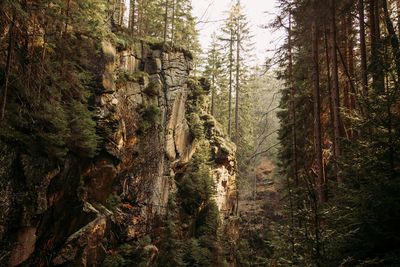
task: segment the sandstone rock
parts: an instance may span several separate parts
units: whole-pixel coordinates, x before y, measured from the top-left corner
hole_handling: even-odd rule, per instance
[[[115,59],[113,58],[116,58],[116,50],[114,46],[108,41],[103,41],[101,45],[102,45],[102,51],[106,58],[110,60],[110,61]]]
[[[156,74],[161,72],[162,66],[161,60],[158,58],[151,58],[146,60],[145,65],[144,71],[149,74]]]
[[[142,50],[142,42],[135,42],[135,44],[133,46],[134,53],[135,57],[139,59],[143,59]]]
[[[12,147],[5,143],[0,140],[0,240],[3,240],[4,236],[7,232],[7,228],[8,221],[12,218],[14,193],[15,195],[11,178],[13,177],[13,171],[15,163],[16,163],[17,155],[16,151],[12,149]]]
[[[177,153],[182,160],[182,163],[185,164],[189,162],[194,147],[193,146],[192,141],[193,141],[191,137],[189,127],[185,120],[175,128],[175,137],[174,137]]]
[[[143,99],[141,90],[141,86],[137,83],[135,83],[129,82],[131,83],[126,83],[126,84],[123,89],[121,89],[124,93],[125,96],[130,100],[132,105],[136,105],[135,106],[143,103]]]
[[[167,211],[169,195],[177,193],[178,189],[171,176],[184,171],[196,151],[186,118],[187,88],[189,70],[194,67],[191,58],[179,49],[174,49],[166,51],[159,47],[153,51],[142,41],[138,41],[130,47],[117,52],[110,42],[102,42],[103,56],[99,68],[98,87],[103,89],[96,91],[95,101],[97,128],[104,141],[97,158],[81,160],[74,155],[69,155],[67,160],[59,167],[38,158],[44,165],[30,158],[0,144],[0,238],[8,241],[17,239],[16,246],[10,246],[10,256],[6,263],[21,264],[46,265],[48,260],[54,265],[71,266],[99,266],[106,255],[105,249],[115,248],[117,243],[136,239],[139,235],[156,234]],[[210,145],[214,152],[214,159],[219,162],[212,172],[217,186],[216,201],[222,217],[229,216],[235,204],[235,150],[231,143],[225,141],[221,133],[213,128],[209,128],[212,138]],[[162,118],[150,126],[147,131],[140,131],[141,113],[151,104],[157,105]],[[126,81],[115,86],[115,78],[120,70],[132,73],[138,70],[145,71],[151,76],[144,75],[140,81]],[[111,194],[119,194],[126,208],[116,208],[115,215],[102,206]],[[144,248],[148,256],[147,266],[153,266],[158,254],[158,248],[152,244]],[[41,259],[41,251],[51,251],[56,256],[49,259]],[[15,228],[23,229],[17,233],[9,233],[9,221],[16,222]],[[21,191],[16,190],[16,185],[23,184],[25,180],[29,181]],[[17,193],[22,200],[15,203]],[[10,219],[13,214],[22,214],[21,216]],[[153,92],[145,92],[151,85]],[[15,166],[24,166],[16,172]],[[16,207],[24,212],[16,213]],[[184,232],[189,230],[190,226],[185,226]],[[24,160],[20,165],[18,158]],[[54,215],[58,219],[54,223]],[[120,232],[115,234],[111,230]]]
[[[72,264],[75,266],[96,266],[104,259],[106,252],[102,244],[102,242],[107,232],[110,222],[110,212],[106,211],[106,215],[101,214],[88,203],[87,204],[89,209],[97,211],[97,218],[70,236],[61,250],[59,255],[56,256],[53,260],[53,265],[62,265],[67,263]]]
[[[138,63],[137,64],[138,59],[135,56],[133,51],[130,48],[119,53],[119,66],[118,66],[120,71],[125,71],[129,73],[134,73],[138,68],[137,69]]]
[[[89,200],[96,202],[105,203],[107,199],[111,192],[111,187],[114,181],[117,176],[117,170],[110,158],[105,157],[97,159],[93,166],[87,171],[85,175],[86,179],[90,181],[87,188]]]
[[[102,49],[104,60],[104,71],[102,75],[102,85],[105,92],[111,92],[115,91],[114,75],[115,67],[116,50],[115,49],[111,43],[107,41],[103,41],[102,44]]]
[[[143,87],[144,88],[148,87],[149,85],[149,77],[146,75],[142,75],[144,76],[140,77],[139,82]]]
[[[216,184],[216,194],[214,198],[219,210],[222,217],[225,217],[232,213],[232,205],[231,200],[236,198],[235,194],[236,190],[235,179],[235,174],[228,170],[224,165],[220,165],[215,169],[213,171],[213,177]]]
[[[169,130],[168,128],[168,133],[166,137],[166,141],[165,150],[166,155],[169,161],[173,162],[176,158],[176,153],[174,135],[174,130],[170,128]]]
[[[35,244],[37,237],[35,233],[36,231],[36,227],[28,227],[18,231],[18,240],[16,245],[14,249],[11,254],[9,262],[10,266],[16,266],[22,263],[29,258],[29,256],[33,253],[35,248]]]

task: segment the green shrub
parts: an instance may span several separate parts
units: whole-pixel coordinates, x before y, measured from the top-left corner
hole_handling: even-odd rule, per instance
[[[79,101],[72,101],[69,107],[70,111],[71,117],[69,121],[69,126],[71,133],[67,141],[69,145],[70,150],[81,156],[86,157],[94,157],[97,153],[98,149],[98,145],[101,139],[96,133],[96,123],[93,119],[92,114],[88,109],[86,105]]]
[[[161,116],[161,112],[160,108],[156,105],[154,104],[150,104],[140,113],[142,113],[140,121],[139,120],[139,125],[140,131],[145,132],[150,128],[160,122]]]
[[[154,81],[150,81],[148,86],[145,88],[144,93],[149,96],[155,96],[159,94],[160,86],[160,84],[159,84]]]
[[[121,255],[117,254],[113,255],[107,255],[104,261],[103,262],[103,267],[119,267],[126,266],[126,261]]]
[[[168,207],[167,217],[164,222],[164,226],[162,228],[162,235],[160,241],[160,253],[158,261],[158,266],[163,267],[174,267],[185,266],[182,260],[183,254],[183,242],[179,235],[179,222],[178,215],[179,207],[176,202],[173,194],[169,194]]]
[[[202,139],[205,137],[203,121],[201,120],[199,115],[196,113],[190,113],[187,117],[188,122],[190,130],[191,135],[196,139]]]
[[[138,80],[138,76],[133,73],[125,70],[118,73],[118,76],[115,82],[118,84],[125,82],[137,82]]]
[[[192,238],[187,241],[185,248],[183,259],[184,263],[188,266],[217,266],[212,264],[213,263],[212,258],[212,253],[206,248],[201,246],[196,238]]]

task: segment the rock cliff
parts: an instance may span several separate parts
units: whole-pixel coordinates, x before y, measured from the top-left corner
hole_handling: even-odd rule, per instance
[[[207,164],[214,190],[213,199],[219,211],[219,232],[224,231],[234,244],[237,237],[237,220],[232,219],[237,207],[235,180],[235,148],[218,129],[217,123],[206,111],[206,103],[204,99],[208,86],[206,81],[197,81],[189,78],[190,71],[193,67],[192,56],[181,49],[138,41],[127,46],[117,48],[109,42],[103,40],[101,49],[103,54],[92,59],[93,71],[97,77],[92,104],[96,118],[98,132],[103,141],[96,158],[89,159],[70,154],[62,161],[38,155],[32,155],[4,141],[0,141],[0,266],[101,266],[105,260],[116,260],[123,243],[139,250],[147,267],[156,264],[162,246],[160,241],[173,197],[180,204],[186,201],[182,194],[184,177],[190,169],[194,156],[205,150],[209,156]],[[199,225],[198,218],[209,200],[205,198],[203,202],[197,203],[193,212],[184,212],[179,207],[176,218],[178,239],[185,240],[194,235],[194,229]],[[233,262],[232,251],[224,256],[228,262]],[[147,243],[139,246],[146,236]]]

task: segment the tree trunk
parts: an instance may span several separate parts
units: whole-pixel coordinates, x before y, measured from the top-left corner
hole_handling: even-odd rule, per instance
[[[120,26],[124,25],[124,14],[125,4],[124,0],[121,0],[120,3],[120,18],[119,25],[122,25]]]
[[[360,46],[361,66],[361,74],[362,90],[365,95],[369,94],[368,93],[368,88],[367,67],[367,61],[365,35],[365,25],[364,4],[364,0],[359,0],[358,3],[358,9],[360,22],[359,29]]]
[[[293,66],[292,43],[292,35],[291,18],[291,14],[289,14],[289,18],[288,39],[289,65],[289,72],[290,94],[290,110],[292,123],[291,128],[292,150],[292,156],[293,174],[293,178],[295,182],[296,188],[298,185],[298,170],[297,163],[296,140],[296,125],[295,94],[293,74]]]
[[[175,17],[176,9],[176,5],[175,1],[177,0],[172,0],[172,15],[171,32],[171,41],[173,45],[174,43],[174,39],[175,35],[174,37],[175,27]]]
[[[400,55],[399,40],[396,34],[388,9],[386,0],[382,0],[382,3],[385,17],[386,27],[387,27],[391,43],[395,63],[396,67],[397,77],[396,85],[400,78]]]
[[[330,131],[331,137],[334,137],[334,135],[333,128],[334,130],[333,124],[334,120],[333,109],[332,96],[331,98],[332,93],[331,84],[330,62],[329,53],[328,39],[327,34],[327,29],[325,29],[324,39],[325,47],[325,52],[327,71],[327,80],[328,92],[330,120],[331,120]]]
[[[136,5],[136,0],[130,0],[130,7],[129,24],[129,28],[131,32],[131,35],[134,36],[135,21]]]
[[[233,78],[232,80],[233,72],[233,29],[231,29],[230,47],[230,51],[229,60],[230,60],[229,69],[230,74],[229,81],[229,87],[228,106],[228,136],[231,137],[231,118],[232,100],[232,86]]]
[[[355,88],[353,85],[353,80],[355,76],[354,63],[354,41],[352,33],[353,33],[353,23],[352,16],[349,15],[348,18],[347,25],[348,29],[349,37],[347,45],[348,57],[348,69],[349,75],[352,79],[349,79],[349,86],[351,91],[350,98],[350,110],[354,110],[356,107],[356,93]]]
[[[235,119],[235,142],[236,146],[238,146],[239,134],[239,128],[238,124],[239,118],[239,100],[240,80],[240,21],[239,18],[237,22],[238,24],[237,28],[236,45],[237,45],[236,52],[236,92]]]
[[[336,33],[335,4],[334,0],[329,0],[330,18],[330,34],[331,52],[332,74],[332,93],[333,111],[334,119],[333,123],[334,127],[334,153],[336,161],[340,155],[340,146],[339,142],[340,134],[340,115],[339,110],[340,106],[339,97],[339,88],[338,73],[337,56],[336,49],[337,51],[336,38]],[[338,175],[338,165],[336,165],[336,169],[337,181],[340,186],[343,182],[340,175]]]
[[[8,86],[10,74],[11,67],[12,55],[14,51],[14,32],[16,11],[14,10],[13,16],[10,27],[9,32],[9,40],[7,54],[7,59],[5,69],[6,70],[5,77],[5,83],[3,91],[3,97],[1,105],[1,113],[0,120],[4,120],[6,103],[7,101]]]
[[[164,38],[164,43],[166,42],[167,38],[167,32],[168,16],[168,0],[165,0],[165,8],[164,23],[164,35],[163,40]]]
[[[61,73],[64,74],[64,70],[65,56],[65,45],[67,45],[67,39],[69,18],[70,4],[70,0],[67,0],[67,4],[65,14],[65,21],[64,30],[62,34],[62,38],[60,38],[60,47],[62,51],[61,60]]]
[[[139,37],[142,37],[143,35],[143,3],[142,1],[138,1],[137,14],[137,33]]]
[[[320,99],[319,76],[318,39],[318,34],[316,18],[312,23],[312,43],[313,65],[313,89],[314,111],[314,135],[317,173],[318,195],[319,202],[322,203],[326,201],[325,188],[325,184],[323,175],[322,160],[321,130],[320,111]]]
[[[397,21],[397,30],[399,37],[400,35],[400,1],[398,0],[396,0],[396,9],[397,17],[396,15]]]
[[[345,21],[341,26],[341,30],[345,33],[345,37],[338,47],[338,52],[345,56],[340,59],[342,59],[343,67],[343,73],[347,71],[346,70],[348,65],[348,49],[347,51],[348,45],[348,39],[349,35],[346,23]],[[345,81],[342,86],[343,90],[343,104],[344,112],[347,113],[350,108],[350,96],[349,94],[350,82],[348,79],[346,83]],[[347,128],[348,124],[346,120],[345,119],[344,124],[346,124],[345,128]]]
[[[371,42],[371,71],[373,79],[372,84],[373,89],[377,92],[384,92],[384,79],[382,59],[381,49],[380,30],[379,7],[379,1],[375,0],[370,0],[369,10],[370,18]]]
[[[211,90],[211,115],[214,116],[215,114],[215,75],[216,69],[215,62],[216,58],[214,56],[213,60],[212,73],[212,81]]]

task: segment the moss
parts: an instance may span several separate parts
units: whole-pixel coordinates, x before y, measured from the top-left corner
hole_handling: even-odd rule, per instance
[[[148,86],[145,88],[144,93],[149,96],[154,96],[159,95],[159,92],[161,88],[161,85],[154,81],[150,81]]]
[[[188,122],[189,124],[190,132],[195,139],[201,139],[205,137],[204,132],[204,127],[203,122],[200,118],[200,116],[196,113],[190,113],[187,117]]]
[[[119,267],[126,266],[126,260],[119,254],[110,254],[112,255],[107,255],[104,261],[102,266],[105,267]]]
[[[135,40],[135,39],[131,37],[129,31],[125,28],[121,27],[117,25],[113,25],[112,32],[108,33],[107,38],[119,51],[126,49],[134,44]]]
[[[217,145],[221,148],[222,151],[228,154],[232,154],[235,150],[235,144],[229,141],[224,138],[220,137],[214,137],[214,139],[213,139]]]
[[[126,70],[122,70],[124,71],[119,72],[116,80],[116,84],[120,84],[126,82],[137,82],[143,84],[144,82],[144,77],[149,77],[149,75],[147,73],[137,70],[134,72],[133,73]]]
[[[205,125],[208,127],[215,127],[217,123],[216,119],[210,114],[206,113],[208,114],[203,114],[201,117],[201,119],[205,121]]]
[[[136,82],[137,80],[135,76],[131,73],[127,71],[121,71],[123,72],[119,72],[116,80],[116,84],[119,84],[125,82]]]
[[[141,117],[139,121],[139,131],[144,132],[145,132],[152,127],[159,123],[161,119],[161,110],[158,106],[154,104],[151,104],[139,111],[141,113]]]
[[[114,213],[118,210],[116,209],[119,208],[121,203],[121,199],[118,195],[114,194],[110,194],[106,201],[106,205],[105,205],[107,208],[108,209]]]

